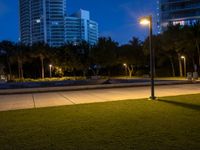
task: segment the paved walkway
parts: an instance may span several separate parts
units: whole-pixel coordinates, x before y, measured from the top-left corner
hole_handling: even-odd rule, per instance
[[[56,106],[71,105],[87,103],[104,102],[121,100],[134,99],[146,98],[149,97],[150,93],[150,88],[149,86],[145,86],[143,87],[134,87],[124,88],[102,89],[91,90],[73,91],[60,92],[42,93],[27,94],[11,95],[0,95],[0,111],[14,110],[21,109],[38,108],[43,107]],[[184,85],[172,85],[156,86],[156,96],[160,97],[167,96],[173,96],[191,94],[196,94],[200,93],[200,84],[186,84]]]
[[[146,82],[137,80],[134,81],[136,82],[130,83],[121,83],[105,84],[89,85],[85,85],[67,86],[49,87],[28,88],[24,88],[8,89],[0,89],[0,95],[17,94],[28,94],[33,93],[50,92],[68,91],[76,91],[85,90],[102,89],[118,88],[133,87],[150,86],[150,81]],[[186,84],[190,84],[193,82],[186,80],[155,80],[155,84],[158,85],[169,85]],[[196,83],[200,83],[200,81],[196,81]]]

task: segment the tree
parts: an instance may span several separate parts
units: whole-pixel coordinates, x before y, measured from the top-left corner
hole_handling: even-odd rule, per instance
[[[120,64],[124,64],[125,62],[125,67],[127,67],[129,73],[129,77],[132,77],[134,71],[136,67],[144,64],[144,54],[142,50],[142,44],[140,40],[134,37],[133,38],[129,43],[130,44],[123,45],[120,47],[119,48],[117,53],[118,55],[118,61]]]
[[[13,42],[7,41],[3,41],[1,42],[0,43],[0,50],[3,51],[4,51],[6,58],[6,65],[8,69],[8,72],[10,76],[10,81],[12,78],[12,74],[13,76],[12,72],[11,63],[12,65],[14,53],[15,47]]]
[[[34,58],[38,58],[40,59],[41,67],[41,77],[43,80],[45,76],[44,73],[45,75],[44,64],[44,59],[49,57],[49,52],[50,48],[47,44],[41,43],[35,43],[31,48],[30,56]]]
[[[190,56],[193,62],[193,65],[197,64],[196,63],[195,58],[194,58],[197,53],[198,59],[198,61],[197,61],[200,68],[200,23],[199,21],[190,26],[185,26],[184,29],[185,32],[183,45],[184,45],[186,49],[186,53]]]
[[[165,57],[159,57],[161,56],[160,52],[161,54],[161,49],[160,36],[158,35],[152,35],[152,43],[153,47],[152,48],[154,49],[155,53],[155,68],[158,65],[162,65],[165,59]],[[149,41],[149,37],[147,37],[144,42],[143,45],[143,47],[144,55],[147,56],[148,59],[147,62],[148,65],[145,66],[148,66],[150,67],[150,62],[149,60],[150,56]],[[154,71],[154,74],[156,74],[156,68]]]
[[[74,45],[73,43],[68,43],[63,46],[60,47],[55,50],[55,55],[54,64],[58,66],[59,66],[65,70],[69,70],[73,72],[75,76],[75,71],[78,70],[82,70],[84,67],[81,61],[81,56],[84,55],[85,51],[83,49],[79,49],[82,47],[78,45]]]
[[[99,38],[97,45],[96,45],[91,49],[90,53],[90,57],[92,60],[92,62],[95,66],[99,66],[108,69],[108,75],[110,75],[110,72],[109,67],[111,67],[117,63],[117,57],[116,53],[117,51],[118,43],[114,41],[110,38],[102,37],[103,38]],[[99,67],[97,67],[98,70]]]
[[[17,62],[18,66],[18,75],[19,79],[24,79],[24,72],[23,67],[24,61],[25,63],[28,59],[28,57],[29,47],[21,43],[16,43],[15,46],[14,57],[14,61]]]
[[[183,52],[183,48],[182,44],[183,40],[182,28],[179,24],[174,26],[172,25],[168,26],[168,28],[167,30],[163,32],[162,37],[162,47],[166,54],[168,54],[169,60],[170,58],[170,62],[172,66],[172,69],[173,67],[174,69],[173,55],[176,54],[178,59],[179,69],[180,74],[181,78],[183,75],[183,71],[182,67],[181,56]],[[175,71],[173,70],[173,76]]]
[[[85,41],[83,41],[79,43],[77,47],[78,49],[78,61],[79,59],[81,64],[83,64],[79,67],[82,67],[79,69],[83,70],[83,76],[86,76],[86,73],[89,68],[91,64],[91,60],[89,54],[90,54],[91,46]]]

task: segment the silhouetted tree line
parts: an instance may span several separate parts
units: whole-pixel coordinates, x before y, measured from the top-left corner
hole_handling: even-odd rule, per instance
[[[155,51],[156,56],[156,67],[159,68],[163,68],[163,73],[167,74],[166,73],[166,67],[170,68],[169,69],[167,75],[176,76],[183,76],[183,61],[181,58],[183,55],[186,59],[187,64],[187,72],[198,72],[200,69],[200,23],[198,22],[190,26],[183,26],[179,25],[179,24],[174,26],[172,25],[168,26],[168,29],[161,34],[159,35],[154,35],[153,38],[153,43]],[[143,47],[145,51],[147,55],[149,51],[147,50],[148,42],[148,38],[144,43]]]
[[[71,43],[68,43],[60,47],[51,47],[43,43],[36,43],[31,46],[27,46],[20,43],[14,43],[10,41],[4,41],[0,42],[0,64],[3,64],[5,73],[13,77],[21,79],[26,78],[42,78],[49,77],[49,65],[53,64],[53,75],[57,77],[66,76],[95,76],[99,75],[112,76],[125,75],[125,73],[131,77],[133,75],[141,76],[149,73],[149,40],[148,38],[143,42],[134,37],[128,44],[120,45],[111,39],[112,38],[101,37],[96,45],[92,46],[84,41],[75,45]],[[153,46],[155,50],[156,68],[156,76],[183,76],[183,61],[180,59],[183,54],[187,60],[187,67],[188,71],[193,72],[200,68],[200,24],[197,23],[191,26],[182,26],[178,25],[174,26],[169,26],[168,29],[161,34],[153,36]]]

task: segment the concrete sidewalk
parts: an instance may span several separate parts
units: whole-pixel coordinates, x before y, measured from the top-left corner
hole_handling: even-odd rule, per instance
[[[113,84],[109,84],[91,85],[87,85],[73,86],[69,86],[53,87],[49,87],[35,88],[31,88],[13,89],[1,89],[0,91],[0,95],[18,94],[26,94],[39,93],[50,92],[67,91],[77,91],[84,90],[101,89],[119,88],[128,87],[137,87],[146,86],[150,86],[150,80],[149,82],[145,82],[131,83],[127,83]],[[167,80],[169,81],[162,80],[164,81],[155,81],[155,84],[158,85],[171,85],[186,84],[190,84],[193,82],[191,81],[183,80],[171,81]],[[200,81],[197,81],[196,84],[200,83]]]
[[[91,103],[102,102],[116,101],[120,100],[135,99],[148,98],[150,95],[150,86],[142,86],[138,87],[135,87],[117,88],[89,90],[75,91],[59,91],[55,92],[26,94],[8,95],[0,95],[0,111],[23,109],[37,108],[46,107],[56,106],[71,105]],[[200,84],[182,84],[178,85],[168,85],[156,86],[156,97],[172,96],[192,94],[199,94],[200,92]]]

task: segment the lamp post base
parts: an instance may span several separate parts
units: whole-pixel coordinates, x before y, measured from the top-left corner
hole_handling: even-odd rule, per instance
[[[153,96],[149,97],[148,101],[149,100],[157,100],[157,97],[151,97]]]

